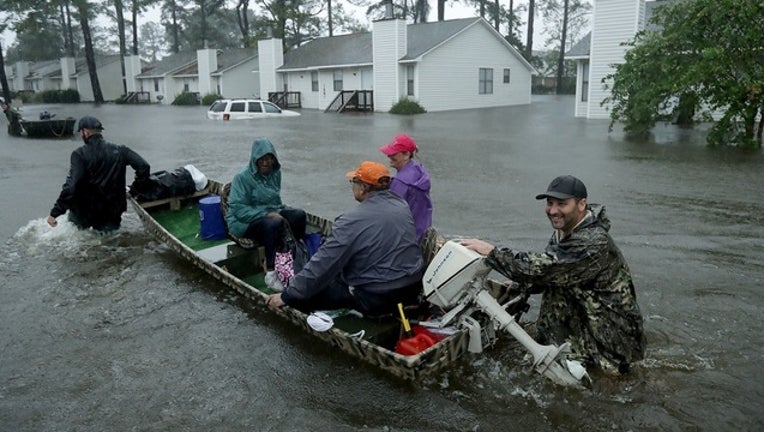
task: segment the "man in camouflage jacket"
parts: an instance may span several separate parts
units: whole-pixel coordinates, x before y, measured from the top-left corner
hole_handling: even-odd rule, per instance
[[[462,240],[462,244],[487,256],[486,262],[491,267],[519,284],[521,291],[532,294],[543,293],[537,324],[537,339],[541,344],[570,342],[573,351],[571,357],[591,366],[623,373],[629,371],[629,364],[644,357],[646,343],[643,331],[643,321],[637,301],[630,271],[624,258],[608,232],[610,223],[602,206],[588,204],[586,188],[580,180],[572,176],[562,176],[553,180],[546,193],[538,195],[536,199],[547,199],[546,212],[555,230],[544,252],[540,253],[514,251],[508,248],[497,248],[485,242],[474,239]]]

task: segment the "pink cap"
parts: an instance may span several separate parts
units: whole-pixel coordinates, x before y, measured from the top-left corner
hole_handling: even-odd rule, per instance
[[[380,147],[380,151],[389,156],[396,154],[400,152],[413,152],[417,151],[417,147],[413,139],[409,136],[405,134],[400,134],[395,136],[393,140],[388,144],[384,146]]]

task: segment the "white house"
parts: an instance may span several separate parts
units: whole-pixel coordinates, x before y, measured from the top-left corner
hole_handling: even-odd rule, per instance
[[[180,94],[184,92],[194,93],[203,96],[211,93],[230,98],[237,97],[252,97],[259,94],[258,58],[256,49],[251,48],[225,50],[204,49],[173,54],[142,68],[136,67],[136,56],[126,57],[126,75],[128,83],[128,92],[147,92],[151,94],[151,100],[169,104]]]
[[[11,68],[6,68],[10,90],[14,91],[25,90],[35,91],[76,89],[80,95],[80,100],[85,102],[94,100],[90,78],[85,58],[77,58],[66,57],[56,60],[34,62],[22,61],[16,62]],[[102,93],[105,100],[114,100],[124,93],[122,78],[120,59],[118,55],[109,55],[95,57],[97,72]]]
[[[653,1],[637,0],[594,0],[593,8],[592,31],[566,53],[566,59],[575,60],[577,64],[576,101],[574,116],[592,119],[609,119],[609,110],[602,103],[610,94],[602,80],[614,71],[614,65],[624,63],[626,48],[621,44],[634,38],[637,32],[643,30],[648,22],[655,8],[677,0],[657,0]]]
[[[125,93],[122,78],[120,55],[109,55],[107,56],[99,56],[95,58],[98,79],[100,86],[103,99],[107,101],[116,99]],[[91,81],[86,62],[84,58],[74,60],[74,72],[67,75],[62,67],[62,79],[68,79],[74,84],[67,88],[63,83],[61,89],[70,88],[74,88],[79,92],[81,101],[93,101],[94,99]]]
[[[407,24],[402,19],[386,19],[373,22],[372,33],[359,33],[340,36],[318,38],[285,54],[280,54],[281,41],[277,39],[262,40],[258,45],[260,60],[260,88],[263,96],[276,91],[300,92],[303,108],[326,109],[341,91],[356,90],[373,90],[375,111],[387,111],[404,96],[418,101],[427,111],[436,111],[527,104],[531,101],[531,77],[535,69],[483,18],[468,18],[431,23]]]

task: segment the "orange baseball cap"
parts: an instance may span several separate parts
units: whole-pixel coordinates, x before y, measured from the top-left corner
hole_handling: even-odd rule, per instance
[[[364,161],[353,171],[347,172],[346,177],[359,180],[370,185],[375,185],[379,184],[379,180],[385,177],[391,177],[389,170],[381,163],[369,161]]]

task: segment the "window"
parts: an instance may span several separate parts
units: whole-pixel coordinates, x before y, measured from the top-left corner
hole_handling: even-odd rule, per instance
[[[281,111],[279,107],[272,103],[268,102],[263,102],[263,105],[266,113],[280,113]]]
[[[241,101],[243,102],[232,102],[231,105],[230,112],[245,112],[245,102]]]
[[[189,92],[189,85],[188,83],[184,83],[183,92]]]
[[[479,68],[479,94],[493,94],[493,68]]]
[[[249,102],[248,105],[248,112],[253,113],[258,112],[256,113],[262,112],[261,104],[258,102]]]
[[[316,71],[312,71],[311,74],[311,88],[313,92],[318,92],[319,90],[318,76],[318,72]]]
[[[588,102],[589,73],[589,62],[585,60],[582,64],[581,73],[582,77],[581,90],[581,102]]]
[[[411,65],[407,66],[407,95],[410,96],[414,96],[414,65]]]
[[[503,83],[508,84],[510,83],[510,70],[509,68],[505,68],[504,70],[503,68]]]
[[[342,91],[343,87],[343,74],[341,70],[337,70],[339,71],[334,71],[333,76],[333,87],[334,91]]]
[[[158,79],[154,79],[154,91],[157,92],[159,91],[159,81]]]
[[[225,110],[227,103],[222,101],[218,101],[214,103],[210,109],[210,111],[215,112],[221,112],[225,111]]]

